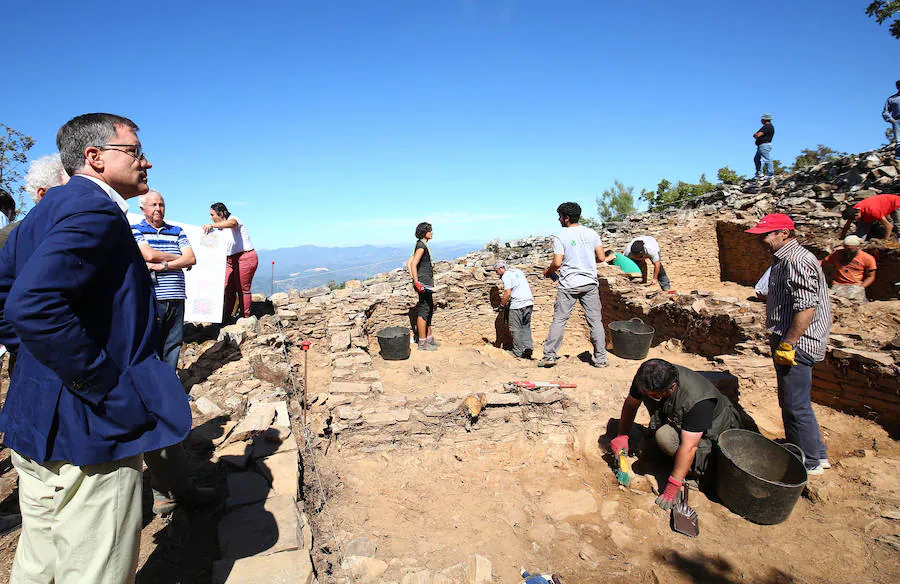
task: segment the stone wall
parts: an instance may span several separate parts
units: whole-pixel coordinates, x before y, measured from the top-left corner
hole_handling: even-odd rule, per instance
[[[771,256],[761,246],[754,235],[744,232],[748,227],[748,223],[740,223],[720,220],[715,223],[719,255],[720,276],[722,281],[730,281],[749,286],[754,286],[771,264]]]
[[[877,421],[896,439],[900,435],[900,383],[896,380],[900,372],[892,356],[888,353],[860,350],[844,346],[848,339],[839,335],[834,335],[825,360],[813,368],[813,400],[842,411],[852,413]]]

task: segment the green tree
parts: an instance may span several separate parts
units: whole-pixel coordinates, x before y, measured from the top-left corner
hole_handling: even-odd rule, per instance
[[[785,174],[791,170],[787,167],[785,167],[781,161],[777,159],[773,159],[773,171],[774,175],[780,175]]]
[[[598,214],[601,220],[606,221],[615,218],[624,216],[635,212],[636,210],[632,186],[627,186],[617,180],[615,180],[612,188],[606,190],[596,199]]]
[[[900,11],[900,0],[873,0],[866,9],[866,14],[871,17],[875,17],[878,24],[883,24],[886,20],[890,20],[896,14]],[[895,18],[889,27],[890,34],[896,38],[900,39],[900,19]]]
[[[602,226],[600,222],[596,218],[582,216],[579,221],[579,225],[580,224],[599,233],[601,232]]]
[[[663,179],[658,183],[656,192],[643,190],[640,196],[648,202],[649,210],[654,211],[679,207],[688,200],[698,197],[715,190],[715,185],[706,179],[705,174],[702,174],[698,183],[690,183],[679,181],[673,185],[669,180]]]
[[[22,169],[27,161],[26,152],[34,146],[34,139],[14,129],[0,123],[0,187],[9,192],[17,202],[17,214],[21,212],[25,202],[24,193],[24,187],[21,182],[23,177]]]
[[[737,184],[747,178],[743,175],[741,175],[727,166],[720,168],[717,172],[717,176],[719,181],[724,184]]]
[[[815,149],[803,149],[796,158],[794,163],[790,170],[793,172],[804,168],[814,166],[821,163],[834,160],[842,156],[846,156],[846,153],[836,151],[819,143]]]

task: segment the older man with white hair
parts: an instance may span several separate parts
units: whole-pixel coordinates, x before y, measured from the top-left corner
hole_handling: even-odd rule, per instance
[[[47,155],[32,161],[25,177],[25,188],[35,205],[36,205],[50,188],[66,184],[70,178],[64,169],[59,154],[58,154]],[[10,233],[22,221],[15,221],[0,229],[0,249],[4,246]]]
[[[145,218],[139,223],[132,226],[133,235],[149,270],[154,274],[156,302],[160,327],[159,345],[157,349],[160,359],[177,369],[183,337],[183,326],[186,295],[184,269],[196,265],[196,259],[188,239],[181,228],[165,222],[165,201],[159,192],[152,190],[138,197],[138,204]]]

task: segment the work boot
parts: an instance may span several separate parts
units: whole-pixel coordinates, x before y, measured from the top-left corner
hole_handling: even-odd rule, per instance
[[[556,365],[559,357],[548,357],[544,356],[536,365],[541,368],[548,368],[552,367]]]
[[[599,362],[593,361],[591,361],[591,366],[597,368],[605,368],[609,366],[609,364],[608,360],[604,360]]]
[[[192,487],[176,494],[172,494],[154,489],[153,490],[153,506],[152,511],[154,515],[162,515],[172,513],[179,504],[192,508],[202,507],[212,504],[218,498],[215,489],[207,487]]]

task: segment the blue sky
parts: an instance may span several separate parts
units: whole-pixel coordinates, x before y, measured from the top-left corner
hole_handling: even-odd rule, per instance
[[[231,2],[161,2],[137,3],[21,1],[4,7],[6,57],[0,121],[36,138],[33,157],[53,152],[57,127],[75,115],[103,110],[129,116],[142,127],[140,135],[152,163],[150,184],[166,196],[169,219],[198,223],[206,221],[209,203],[221,200],[246,223],[256,247],[413,243],[415,223],[429,219],[435,226],[434,247],[445,241],[478,241],[554,232],[557,203],[573,199],[594,216],[596,196],[616,180],[651,190],[661,178],[692,181],[725,165],[752,174],[753,134],[764,111],[775,116],[774,156],[789,165],[801,149],[821,143],[846,152],[866,151],[884,143],[881,109],[896,80],[900,42],[864,14],[868,0],[808,0],[739,2],[650,0],[645,2],[470,0]]]

